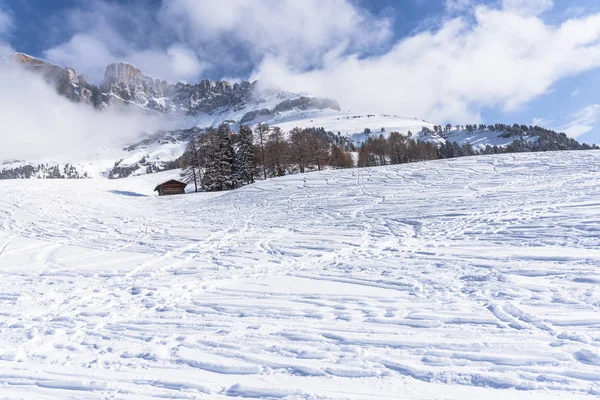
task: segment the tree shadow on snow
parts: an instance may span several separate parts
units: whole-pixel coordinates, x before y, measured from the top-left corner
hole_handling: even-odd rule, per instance
[[[109,190],[109,192],[115,194],[124,196],[137,197],[149,197],[146,195],[134,192],[127,191],[113,190]]]

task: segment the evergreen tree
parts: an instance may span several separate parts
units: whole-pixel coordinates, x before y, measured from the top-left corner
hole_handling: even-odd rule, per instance
[[[254,139],[252,130],[247,126],[241,126],[238,136],[238,147],[235,155],[234,174],[234,180],[238,182],[242,182],[246,184],[254,183],[254,178],[256,170],[255,163]]]
[[[207,153],[206,168],[204,178],[206,190],[211,191],[218,191],[236,188],[236,183],[233,176],[234,158],[234,152],[231,140],[231,130],[227,124],[221,124],[216,133],[212,132],[208,135],[206,149]]]
[[[454,140],[451,145],[452,147],[453,157],[460,157],[464,156],[461,146],[456,142]]]

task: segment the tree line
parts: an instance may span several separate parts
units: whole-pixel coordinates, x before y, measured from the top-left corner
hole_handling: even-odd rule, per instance
[[[87,172],[81,172],[73,165],[68,163],[63,166],[58,165],[42,164],[33,165],[27,164],[9,168],[0,168],[0,180],[9,179],[28,179],[32,178],[49,179],[84,179],[89,177]]]
[[[233,189],[252,183],[256,180],[330,168],[335,169],[389,165],[431,160],[488,154],[558,150],[583,150],[597,147],[580,143],[564,134],[537,127],[529,127],[522,125],[467,125],[471,129],[490,130],[504,132],[499,136],[516,138],[506,147],[488,145],[476,150],[471,143],[460,144],[435,136],[436,140],[427,140],[435,132],[447,132],[452,126],[438,126],[433,130],[424,126],[416,137],[409,131],[407,136],[393,131],[387,137],[382,134],[371,136],[357,148],[353,143],[339,133],[327,132],[322,128],[295,128],[286,133],[278,127],[272,127],[264,123],[257,125],[254,130],[247,126],[241,126],[238,133],[233,132],[228,124],[222,124],[218,128],[191,135],[185,152],[178,162],[183,169],[182,177],[185,182],[194,184],[195,190],[216,191]]]
[[[335,135],[320,128],[294,129],[286,135],[282,129],[264,124],[260,124],[253,130],[247,126],[241,126],[238,133],[233,132],[227,124],[222,124],[216,129],[211,129],[205,133],[191,136],[180,163],[183,168],[182,175],[184,182],[194,184],[195,190],[216,191],[234,189],[243,185],[252,183],[257,179],[265,179],[295,173],[303,173],[308,171],[321,170],[326,167],[337,168],[354,168],[354,161],[349,151],[356,148],[340,135]]]

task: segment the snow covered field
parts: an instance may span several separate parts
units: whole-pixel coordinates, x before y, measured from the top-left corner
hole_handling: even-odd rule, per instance
[[[592,398],[600,394],[600,151],[474,157],[368,169],[320,172],[275,179],[225,194],[197,194],[160,198],[151,193],[162,174],[117,180],[47,181],[0,181],[0,399],[284,398],[295,399],[539,399]]]

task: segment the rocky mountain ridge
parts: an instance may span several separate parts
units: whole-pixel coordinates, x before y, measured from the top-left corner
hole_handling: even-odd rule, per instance
[[[269,115],[295,108],[300,110],[319,109],[341,110],[336,100],[308,97],[297,94],[270,89],[258,89],[258,82],[243,81],[232,85],[226,81],[213,81],[206,79],[194,84],[181,82],[175,84],[144,75],[141,70],[130,64],[124,62],[114,63],[107,66],[104,78],[99,86],[90,84],[83,75],[78,75],[74,69],[69,67],[61,67],[22,53],[15,53],[12,58],[21,66],[41,76],[50,84],[54,85],[58,93],[75,102],[86,103],[98,108],[115,107],[132,107],[149,112],[179,116],[196,116],[200,114],[233,113],[248,108],[248,112],[243,114],[241,120],[249,121],[257,112],[261,115]],[[260,106],[273,98],[281,100],[269,108]]]

